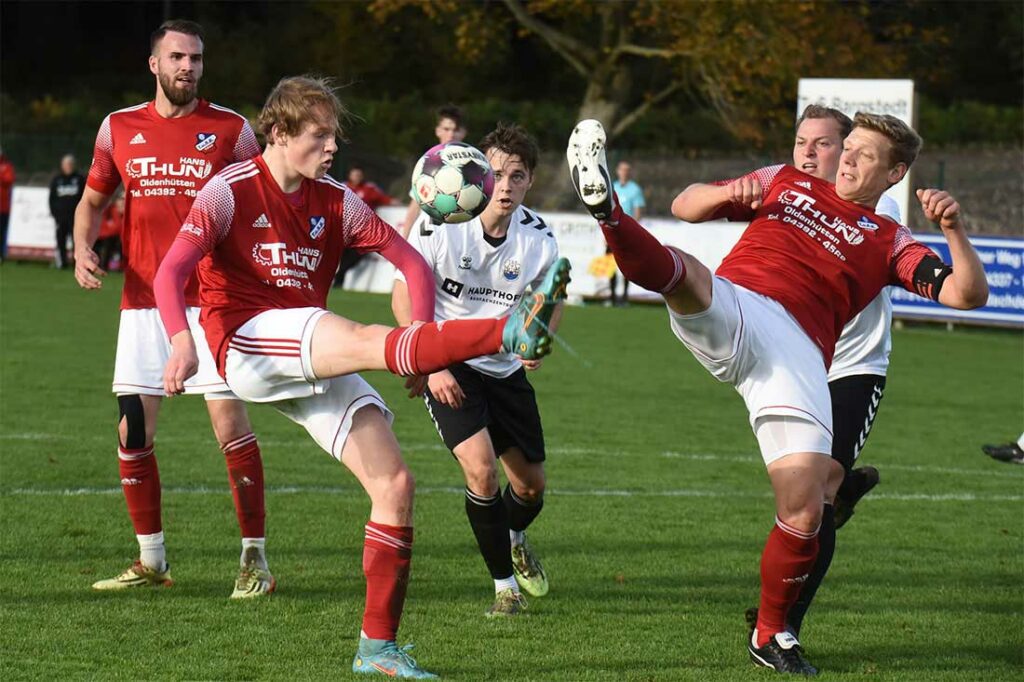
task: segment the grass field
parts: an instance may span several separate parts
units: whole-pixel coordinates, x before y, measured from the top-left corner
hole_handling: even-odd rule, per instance
[[[268,493],[268,554],[280,591],[265,602],[232,603],[227,599],[237,568],[238,538],[225,470],[200,399],[179,398],[166,402],[158,442],[169,556],[177,583],[172,589],[111,595],[90,592],[90,583],[124,569],[137,550],[118,484],[111,380],[120,279],[113,275],[99,294],[77,290],[72,275],[29,265],[5,264],[0,275],[0,679],[348,679],[364,599],[360,557],[368,502],[351,476],[292,423],[264,406],[250,410],[263,447]],[[746,660],[742,611],[757,602],[759,553],[774,516],[769,487],[739,396],[710,377],[673,338],[660,308],[625,309],[571,308],[563,324],[564,338],[583,360],[560,349],[535,376],[549,450],[547,507],[530,533],[553,582],[549,597],[531,600],[530,616],[509,623],[483,619],[493,589],[464,517],[459,468],[442,448],[420,403],[405,399],[398,379],[384,374],[366,375],[396,411],[395,429],[418,483],[413,578],[399,642],[414,641],[419,662],[450,680],[740,680],[771,678]],[[993,462],[979,452],[981,442],[1016,438],[1024,420],[1024,346],[1020,333],[915,328],[895,333],[893,365],[882,410],[863,459],[880,467],[882,482],[839,535],[835,564],[803,629],[809,658],[834,680],[1020,680],[1024,669],[1024,468]],[[332,298],[336,310],[361,321],[390,321],[389,301],[383,296],[343,294]]]

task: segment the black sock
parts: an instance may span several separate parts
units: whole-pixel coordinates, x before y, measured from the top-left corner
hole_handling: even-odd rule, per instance
[[[475,494],[467,488],[465,492],[466,498],[465,508],[468,519],[478,544],[481,553],[493,579],[506,579],[513,575],[508,514],[498,494],[486,498]]]
[[[539,514],[543,507],[543,498],[542,494],[534,503],[527,502],[518,497],[512,489],[511,485],[506,485],[503,498],[508,518],[509,528],[514,531],[519,532],[525,531]]]
[[[787,623],[798,636],[806,613],[831,564],[834,555],[836,534],[833,505],[825,504],[823,510],[822,520],[818,535],[819,545],[819,552],[813,568],[804,584],[797,600],[790,609],[787,615]]]

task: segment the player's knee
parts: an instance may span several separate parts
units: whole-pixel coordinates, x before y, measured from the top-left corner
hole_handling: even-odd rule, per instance
[[[147,433],[144,407],[140,395],[121,395],[117,396],[119,412],[119,422],[118,426],[119,440],[121,446],[130,449],[138,449],[146,447],[152,440],[152,434]]]
[[[778,506],[777,515],[782,522],[799,530],[809,532],[817,530],[821,523],[824,501],[821,495],[815,497],[804,497],[802,501],[792,500],[787,504]]]
[[[467,486],[473,493],[483,496],[492,496],[498,493],[499,488],[497,468],[493,464],[493,462],[489,465],[483,462],[476,462],[472,463],[464,463],[463,468]]]
[[[378,481],[376,496],[380,501],[394,507],[411,507],[415,491],[415,478],[409,469],[404,465],[388,476]],[[372,490],[370,497],[374,497]]]
[[[537,503],[542,499],[546,486],[546,478],[542,470],[532,472],[526,480],[512,484],[513,489],[517,497],[528,503]]]
[[[238,400],[215,400],[207,403],[213,430],[216,438],[222,447],[227,444],[252,432],[252,428],[243,402]]]

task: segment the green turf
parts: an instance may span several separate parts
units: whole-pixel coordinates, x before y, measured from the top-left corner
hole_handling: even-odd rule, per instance
[[[177,398],[166,403],[158,441],[173,589],[112,595],[92,593],[89,584],[123,569],[137,551],[118,486],[114,433],[115,403],[109,393],[120,282],[114,275],[100,293],[79,291],[70,275],[35,266],[5,264],[0,273],[0,679],[347,679],[362,610],[361,541],[369,504],[351,477],[295,426],[265,406],[251,411],[263,448],[268,486],[269,555],[280,593],[261,603],[230,603],[227,598],[237,566],[237,532],[223,464],[199,398]],[[757,598],[759,553],[774,516],[768,485],[739,397],[709,377],[674,339],[661,309],[637,307],[627,309],[571,308],[562,331],[582,362],[560,348],[535,376],[549,449],[547,506],[530,535],[551,577],[551,595],[531,601],[530,616],[510,623],[484,620],[492,589],[463,514],[459,471],[436,437],[421,404],[404,398],[398,379],[380,373],[366,376],[397,411],[395,429],[419,484],[414,570],[400,641],[415,641],[420,662],[451,680],[739,680],[771,678],[747,662],[742,614]],[[1023,425],[1024,349],[1020,333],[915,329],[895,333],[893,367],[881,414],[863,459],[880,467],[883,481],[840,534],[834,568],[805,625],[804,643],[827,679],[974,680],[1021,679],[1024,661],[1024,468],[993,462],[979,452],[981,442],[1016,438]],[[336,309],[359,321],[389,321],[386,297],[348,294],[332,297]]]

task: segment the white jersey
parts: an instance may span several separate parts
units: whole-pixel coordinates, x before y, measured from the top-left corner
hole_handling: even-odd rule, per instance
[[[829,382],[847,376],[865,374],[886,376],[891,347],[892,304],[887,287],[883,289],[866,307],[847,323],[837,343],[833,361],[828,374]],[[882,194],[876,207],[876,213],[889,217],[897,223],[901,223],[899,206],[891,197]]]
[[[410,229],[409,242],[425,259],[433,271],[436,285],[435,320],[500,317],[509,313],[527,291],[539,285],[550,267],[558,257],[558,247],[552,231],[536,213],[521,206],[513,213],[505,240],[494,247],[485,238],[480,218],[456,225],[434,225],[424,213]],[[498,378],[507,377],[520,368],[522,362],[510,352],[471,359],[466,364],[483,373]],[[396,271],[395,280],[405,281],[402,273]]]

